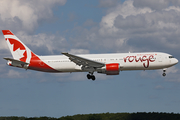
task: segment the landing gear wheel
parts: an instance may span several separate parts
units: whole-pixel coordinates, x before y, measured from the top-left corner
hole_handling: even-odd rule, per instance
[[[166,76],[166,73],[161,74],[164,76]]]
[[[95,79],[95,76],[93,75],[92,74],[91,78],[94,82]]]
[[[168,68],[164,68],[163,71],[162,77],[163,75],[165,78],[166,74],[167,73],[165,73],[167,69]]]
[[[87,74],[87,78],[90,79],[91,79],[91,75],[89,74]]]

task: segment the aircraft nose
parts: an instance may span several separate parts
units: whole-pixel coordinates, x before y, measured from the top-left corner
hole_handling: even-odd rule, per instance
[[[178,59],[174,58],[173,63],[173,64],[177,64],[178,63]]]

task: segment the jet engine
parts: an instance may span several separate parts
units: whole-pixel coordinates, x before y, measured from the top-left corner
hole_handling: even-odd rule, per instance
[[[111,64],[106,64],[105,67],[103,67],[99,69],[97,69],[97,72],[100,73],[108,75],[119,75],[120,68],[120,64],[118,63],[109,63]]]

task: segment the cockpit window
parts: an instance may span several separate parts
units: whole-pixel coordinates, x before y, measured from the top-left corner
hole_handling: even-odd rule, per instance
[[[173,56],[169,56],[169,58],[175,58]]]

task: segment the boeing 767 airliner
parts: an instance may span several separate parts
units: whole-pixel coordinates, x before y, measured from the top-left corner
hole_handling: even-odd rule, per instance
[[[163,76],[166,76],[166,69],[178,63],[178,60],[171,55],[166,53],[159,52],[155,52],[133,53],[124,53],[102,54],[89,54],[75,55],[68,53],[62,52],[63,55],[49,56],[41,56],[37,55],[34,53],[24,44],[9,30],[2,30],[3,33],[13,58],[5,58],[8,62],[6,63],[10,66],[12,66],[27,69],[35,70],[45,72],[88,72],[87,77],[89,79],[95,80],[95,76],[92,74],[95,72],[104,74],[109,75],[119,75],[119,72],[125,70],[149,70],[162,69],[163,71]]]

